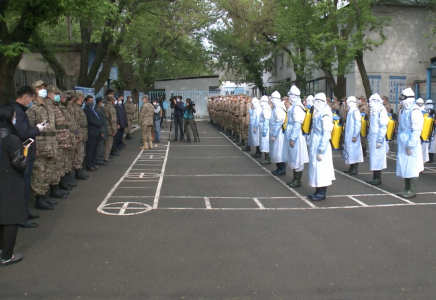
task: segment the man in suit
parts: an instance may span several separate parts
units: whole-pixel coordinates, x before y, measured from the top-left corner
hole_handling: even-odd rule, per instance
[[[103,137],[102,124],[99,118],[98,114],[94,109],[94,100],[92,96],[88,95],[85,100],[85,105],[84,112],[86,116],[88,124],[88,139],[86,151],[86,165],[88,171],[95,171],[99,168],[96,165],[96,159],[95,161],[98,139]]]
[[[107,141],[108,135],[108,126],[104,110],[104,105],[103,98],[99,97],[96,98],[96,103],[95,110],[97,113],[101,123],[102,123],[102,129],[103,137],[99,138],[97,143],[96,158],[96,164],[99,165],[107,165],[107,163],[103,161],[104,147],[106,139]]]
[[[26,110],[32,106],[36,96],[35,90],[29,86],[23,86],[17,90],[17,96],[16,100],[11,102],[12,107],[15,109],[16,117],[16,122],[15,127],[21,140],[23,142],[29,138],[35,139],[38,134],[46,128],[41,124],[31,127],[28,116],[25,114]],[[29,220],[29,221],[20,225],[21,227],[28,228],[39,226],[38,224],[30,221],[30,219],[35,219],[39,217],[39,215],[31,214],[29,208],[29,201],[31,186],[31,178],[33,170],[33,166],[36,155],[36,143],[32,143],[28,150],[27,159],[27,168],[24,174],[25,186],[25,198]]]
[[[128,127],[128,123],[126,111],[123,103],[124,101],[124,96],[119,94],[118,99],[118,105],[115,106],[117,113],[119,117],[119,127],[117,131],[116,140],[115,138],[116,144],[115,142],[117,150],[121,150],[122,149],[124,145],[123,141],[124,129]]]

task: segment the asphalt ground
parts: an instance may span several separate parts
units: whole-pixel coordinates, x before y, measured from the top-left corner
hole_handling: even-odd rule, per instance
[[[271,175],[272,165],[263,168],[207,122],[197,122],[201,143],[167,142],[169,128],[163,130],[163,142],[151,150],[141,151],[138,132],[114,162],[94,173],[71,192],[69,198],[60,200],[54,211],[41,213],[37,229],[20,229],[15,250],[25,255],[23,262],[0,269],[0,299],[301,299],[436,299],[435,224],[435,191],[436,165],[428,164],[418,183],[419,195],[409,203],[393,194],[403,188],[403,180],[395,177],[395,156],[390,155],[382,186],[373,187],[364,183],[371,178],[367,162],[361,164],[358,176],[348,176],[342,173],[346,167],[338,151],[333,153],[337,179],[328,190],[328,200],[313,204],[304,197],[314,190],[307,186],[307,171],[303,179],[303,187],[291,190],[283,183],[291,180],[291,174],[278,178]]]

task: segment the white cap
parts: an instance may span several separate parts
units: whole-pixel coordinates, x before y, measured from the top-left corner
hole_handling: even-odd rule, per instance
[[[326,97],[325,93],[319,93],[315,95],[315,100],[319,100],[325,102],[326,102]]]
[[[414,91],[409,87],[402,91],[402,95],[403,95],[409,98],[410,97],[414,97],[415,95]]]
[[[279,92],[277,91],[276,91],[272,93],[271,96],[272,100],[273,98],[275,99],[279,99],[277,100],[281,101],[281,96]]]
[[[301,95],[299,88],[297,86],[293,85],[290,89],[288,95],[288,96],[292,95],[299,96]]]

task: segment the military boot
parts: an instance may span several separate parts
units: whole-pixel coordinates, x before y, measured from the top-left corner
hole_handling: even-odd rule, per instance
[[[148,150],[148,143],[149,142],[145,141],[144,140],[143,147],[140,148],[143,150]]]
[[[269,154],[270,153],[265,153],[265,159],[259,163],[262,165],[267,165],[271,164],[271,160]]]
[[[71,188],[67,181],[66,176],[65,174],[63,177],[62,176],[59,183],[59,187],[64,190],[68,190],[66,191],[72,190],[72,186]]]
[[[72,187],[76,187],[77,186],[77,182],[76,181],[71,175],[71,171],[67,173],[66,176],[67,181],[68,185]]]
[[[413,178],[409,178],[409,190],[401,197],[407,198],[411,198],[416,197],[416,191],[417,177]]]
[[[35,206],[36,209],[45,210],[52,210],[55,208],[50,204],[48,203],[46,197],[45,199],[45,195],[36,195],[36,199]]]
[[[66,191],[62,191],[59,187],[59,185],[51,185],[51,188],[50,197],[57,198],[66,198],[68,194],[68,192]],[[55,203],[50,203],[53,204]]]
[[[302,183],[301,185],[301,180],[303,173],[303,171],[299,171],[301,172],[295,172],[294,177],[294,182],[291,182],[289,185],[289,187],[294,188],[301,187]]]
[[[242,137],[240,143],[237,144],[237,146],[245,146],[246,144],[245,139],[242,139]]]
[[[149,149],[153,149],[153,144],[151,140],[150,139],[148,143],[149,145]]]
[[[87,180],[89,177],[89,175],[86,175],[81,168],[80,170],[79,168],[79,174],[80,172],[81,176],[85,177]]]
[[[84,176],[83,175],[80,171],[79,169],[75,169],[75,179],[82,180],[86,180],[87,178],[88,177]]]
[[[349,174],[352,175],[357,175],[358,173],[358,163],[356,163],[352,165],[352,169]]]
[[[410,186],[410,179],[408,178],[403,179],[405,180],[405,189],[402,191],[397,193],[397,195],[402,197],[409,192]]]

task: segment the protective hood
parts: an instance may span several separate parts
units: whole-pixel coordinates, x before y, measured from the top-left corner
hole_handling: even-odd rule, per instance
[[[301,101],[300,95],[301,95],[300,91],[297,86],[293,85],[290,89],[288,93],[290,103],[292,104],[298,101],[299,100]]]
[[[415,98],[406,98],[402,103],[404,108],[407,109],[415,102],[414,99]]]
[[[378,111],[379,108],[383,101],[380,96],[380,95],[376,93],[376,94],[371,95],[369,99],[370,114],[373,114]]]
[[[317,112],[321,112],[327,104],[326,100],[326,96],[325,93],[319,93],[315,95],[314,108]]]
[[[314,102],[314,97],[311,95],[309,95],[306,99],[306,105],[309,107],[313,106]]]
[[[424,100],[422,98],[418,98],[416,101],[416,105],[420,107],[423,107],[424,105]]]
[[[256,97],[255,96],[252,100],[252,104],[254,108],[256,108],[260,106],[259,99]]]
[[[274,106],[276,107],[281,101],[281,96],[279,92],[277,91],[276,91],[271,94],[271,100]]]
[[[269,101],[268,96],[265,95],[261,97],[260,102],[261,107],[263,108],[267,106],[269,106]]]
[[[357,101],[356,97],[352,96],[348,97],[346,102],[347,106],[351,108],[356,106],[357,105]]]

